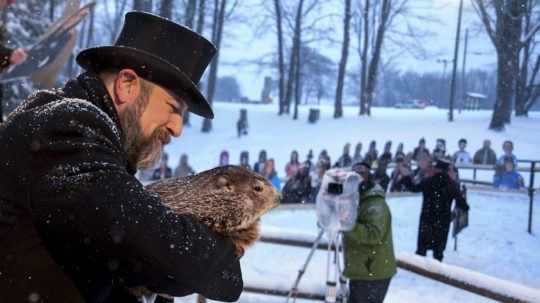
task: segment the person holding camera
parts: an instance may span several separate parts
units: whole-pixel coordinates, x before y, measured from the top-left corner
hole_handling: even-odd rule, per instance
[[[419,228],[416,254],[426,256],[427,250],[433,250],[433,257],[442,262],[443,258],[443,254],[446,247],[451,220],[451,209],[452,203],[455,199],[457,207],[468,212],[469,207],[459,188],[459,184],[451,177],[450,168],[451,163],[445,159],[438,159],[433,170],[433,175],[423,179],[418,183],[414,182],[410,171],[405,168],[401,168],[403,177],[402,183],[412,192],[422,192],[423,200]]]
[[[353,165],[353,170],[363,178],[359,186],[360,200],[356,224],[352,231],[344,233],[345,261],[345,268],[344,275],[350,279],[350,303],[361,303],[366,302],[370,303],[383,302],[392,278],[396,273],[396,263],[394,253],[392,236],[391,213],[385,199],[385,194],[381,187],[375,184],[371,175],[369,163],[364,162]]]

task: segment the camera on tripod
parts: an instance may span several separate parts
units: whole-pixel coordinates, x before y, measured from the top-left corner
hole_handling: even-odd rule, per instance
[[[323,177],[322,184],[316,199],[316,208],[318,225],[327,232],[328,237],[333,239],[339,232],[352,230],[355,226],[357,215],[357,211],[359,203],[359,195],[358,188],[361,180],[361,176],[354,172],[341,169],[332,169],[327,171]]]

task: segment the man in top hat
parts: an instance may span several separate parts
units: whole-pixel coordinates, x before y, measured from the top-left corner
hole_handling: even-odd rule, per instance
[[[0,129],[0,167],[0,295],[3,302],[138,302],[129,289],[142,285],[154,292],[177,296],[198,293],[210,299],[225,301],[237,301],[243,287],[240,265],[230,240],[214,233],[188,215],[176,215],[165,207],[158,196],[147,192],[134,176],[137,169],[151,166],[159,159],[162,146],[182,133],[182,117],[186,110],[210,119],[214,117],[212,109],[195,86],[216,51],[210,42],[188,29],[165,19],[147,13],[131,12],[126,15],[124,26],[115,45],[84,50],[77,57],[77,61],[87,72],[67,82],[63,89],[37,92],[19,106]]]
[[[421,211],[416,254],[426,256],[427,250],[433,250],[433,257],[441,262],[444,256],[451,220],[451,209],[452,203],[455,199],[457,207],[467,211],[469,207],[459,189],[459,185],[449,176],[449,171],[451,163],[445,159],[437,160],[433,170],[433,175],[424,179],[418,183],[413,182],[410,170],[403,168],[401,173],[405,176],[402,182],[408,189],[414,192],[422,192],[423,196],[422,210]]]

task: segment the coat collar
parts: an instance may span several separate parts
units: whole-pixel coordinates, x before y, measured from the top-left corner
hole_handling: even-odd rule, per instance
[[[69,97],[82,99],[90,102],[102,110],[112,119],[120,133],[120,136],[122,140],[122,145],[125,146],[125,138],[121,123],[116,109],[113,103],[113,101],[102,80],[95,74],[90,72],[86,72],[67,82],[63,90],[65,96]],[[132,174],[136,173],[136,167],[129,162],[127,166],[129,172]]]

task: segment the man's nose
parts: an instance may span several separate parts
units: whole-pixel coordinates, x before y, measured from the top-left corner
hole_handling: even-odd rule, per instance
[[[178,137],[181,135],[183,128],[183,119],[181,115],[175,114],[170,116],[171,117],[167,125],[167,128],[173,137]]]

